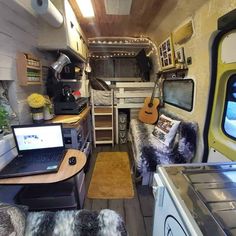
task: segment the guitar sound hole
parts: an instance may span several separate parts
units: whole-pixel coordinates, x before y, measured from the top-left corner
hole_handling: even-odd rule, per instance
[[[154,105],[151,103],[149,103],[148,106],[150,108]]]
[[[152,112],[149,112],[145,111],[146,114],[151,115],[152,115]]]

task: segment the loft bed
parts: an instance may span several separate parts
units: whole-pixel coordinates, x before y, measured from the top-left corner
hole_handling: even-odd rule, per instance
[[[130,109],[130,113],[132,113],[131,118],[137,118],[138,112],[138,110],[142,107],[144,103],[144,99],[151,96],[153,90],[154,84],[154,82],[116,82],[116,86],[111,86],[113,91],[114,91],[114,96],[113,104],[115,109],[116,123],[116,143],[119,143],[118,130],[119,130],[118,123],[118,118],[119,112],[123,109]],[[94,97],[93,101],[97,104],[93,104],[96,105],[110,105],[111,99],[111,92],[106,90],[104,91],[100,90],[102,89],[100,86],[99,90],[95,90],[93,89],[92,88]],[[155,93],[155,97],[159,97],[159,89],[157,88]],[[102,81],[98,79],[97,79],[96,83]]]
[[[116,88],[114,96],[115,99],[114,104],[115,102],[116,114],[116,121],[118,121],[119,112],[123,109],[130,109],[130,115],[131,119],[133,118],[137,118],[139,109],[143,106],[145,97],[150,97],[152,93],[154,85],[154,82],[135,82],[125,83],[119,82],[117,83],[116,84]],[[118,126],[118,122],[116,122],[116,143],[119,143],[118,131],[119,127]],[[155,97],[159,97],[159,90],[157,89],[156,88]]]

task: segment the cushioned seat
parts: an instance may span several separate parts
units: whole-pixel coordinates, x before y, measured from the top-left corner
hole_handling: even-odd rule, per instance
[[[192,160],[195,154],[196,149],[197,137],[197,123],[184,121],[172,115],[164,110],[162,110],[161,113],[167,115],[167,116],[181,121],[179,125],[176,133],[173,140],[169,146],[166,145],[160,140],[153,135],[154,125],[145,124],[136,119],[131,120],[130,125],[130,139],[132,143],[132,147],[134,156],[135,165],[137,169],[141,176],[145,176],[149,172],[155,172],[157,164],[189,163]]]
[[[59,211],[55,212],[46,211],[34,212],[27,212],[27,207],[23,206],[9,205],[10,204],[0,203],[0,236],[10,235],[25,236],[33,235],[31,236],[42,235],[55,235],[71,236],[75,235],[108,236],[126,236],[127,233],[123,219],[113,210],[105,209],[101,210],[100,212],[84,210]]]

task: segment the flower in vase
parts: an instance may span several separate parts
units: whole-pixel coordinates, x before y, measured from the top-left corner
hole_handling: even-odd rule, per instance
[[[42,108],[45,104],[45,99],[43,95],[36,93],[34,93],[29,96],[27,98],[28,105],[32,108]]]

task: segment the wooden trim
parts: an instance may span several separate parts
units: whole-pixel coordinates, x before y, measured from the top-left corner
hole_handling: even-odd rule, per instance
[[[141,77],[97,77],[100,79],[106,81],[112,81],[117,82],[115,81],[120,82],[129,82],[133,81],[138,82],[140,81],[141,83],[142,79]]]
[[[68,127],[68,128],[76,126],[78,126],[85,117],[87,117],[87,114],[90,112],[91,108],[89,105],[88,107],[83,110],[79,115],[58,115],[50,121],[48,122],[51,123],[63,123],[63,127]]]
[[[141,92],[143,91],[138,92],[127,91],[120,93],[121,92],[116,93],[116,97],[119,98],[142,98],[151,97],[151,93],[149,92]]]
[[[119,88],[153,88],[154,86],[154,82],[140,82],[134,83],[136,82],[133,82],[129,83],[116,83],[116,87]]]
[[[143,107],[143,103],[127,103],[123,104],[118,104],[116,105],[118,109],[119,108],[139,108]]]

